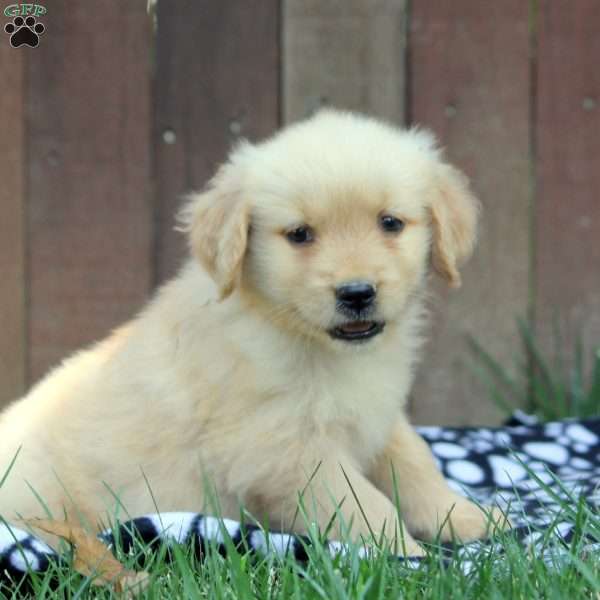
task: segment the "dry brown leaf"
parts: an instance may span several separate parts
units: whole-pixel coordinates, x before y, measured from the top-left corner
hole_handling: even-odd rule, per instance
[[[67,522],[63,522],[47,519],[26,519],[25,523],[30,526],[59,537],[70,543],[74,550],[73,567],[79,573],[90,578],[93,585],[112,584],[117,592],[129,591],[135,595],[145,589],[149,582],[149,575],[145,572],[137,572],[126,569],[113,555],[109,549],[94,535],[81,527]]]

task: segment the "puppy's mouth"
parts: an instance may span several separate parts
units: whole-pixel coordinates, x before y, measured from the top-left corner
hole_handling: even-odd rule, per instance
[[[332,338],[350,342],[362,342],[374,337],[383,331],[386,322],[378,321],[349,321],[329,330],[329,334]]]

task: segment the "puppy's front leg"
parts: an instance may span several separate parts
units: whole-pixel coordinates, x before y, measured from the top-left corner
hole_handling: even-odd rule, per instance
[[[303,468],[293,487],[301,494],[302,505],[309,522],[316,522],[321,531],[325,531],[336,512],[341,519],[336,518],[329,532],[329,537],[338,539],[344,533],[342,523],[347,526],[352,522],[351,533],[353,539],[369,540],[373,535],[377,541],[383,532],[388,542],[396,543],[399,550],[409,556],[423,556],[423,551],[400,521],[395,505],[362,474],[351,460],[329,458],[320,462],[318,469],[311,473]],[[296,492],[293,499],[288,498],[287,502],[276,501],[275,505],[265,507],[270,515],[280,514],[284,504],[284,524],[287,529],[299,532],[305,531],[306,525],[304,517],[297,514],[298,496]]]
[[[446,541],[455,537],[464,541],[485,537],[491,527],[489,518],[479,507],[451,489],[438,469],[428,445],[403,417],[397,422],[392,435],[384,451],[378,458],[370,476],[374,484],[390,498],[395,498],[394,479],[395,477],[401,512],[409,530],[417,537],[427,540],[435,539],[439,532],[441,541]],[[507,525],[506,518],[497,508],[485,511],[490,513],[491,520],[496,524]]]

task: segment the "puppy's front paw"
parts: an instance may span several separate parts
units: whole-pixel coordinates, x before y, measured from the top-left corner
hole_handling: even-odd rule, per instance
[[[454,505],[447,510],[448,517],[440,533],[441,542],[456,539],[465,542],[486,537],[491,534],[497,529],[505,529],[511,526],[508,517],[497,507],[480,507],[468,500],[458,497]]]
[[[398,532],[397,536],[392,539],[392,546],[397,553],[408,558],[425,556],[425,552],[422,546],[417,543],[408,532],[405,528],[403,532]]]
[[[425,556],[425,550],[412,536],[405,525],[397,520],[394,516],[385,522],[385,526],[374,530],[359,527],[358,532],[359,536],[357,541],[364,543],[378,545],[381,540],[383,534],[384,543],[389,545],[393,552],[408,558]]]

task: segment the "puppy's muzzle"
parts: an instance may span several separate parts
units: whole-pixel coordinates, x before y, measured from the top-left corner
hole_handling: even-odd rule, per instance
[[[364,281],[351,281],[343,284],[337,287],[335,292],[338,310],[347,314],[349,312],[359,314],[363,313],[369,309],[374,302],[376,297],[376,291],[374,286],[368,282]]]
[[[358,280],[344,283],[335,288],[336,306],[336,311],[344,316],[346,320],[328,331],[330,336],[335,339],[353,343],[362,343],[374,337],[383,331],[386,322],[372,320],[372,316],[375,311],[376,290],[374,285],[366,281]]]

